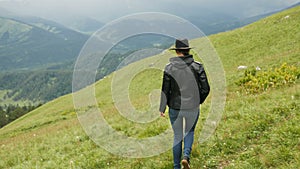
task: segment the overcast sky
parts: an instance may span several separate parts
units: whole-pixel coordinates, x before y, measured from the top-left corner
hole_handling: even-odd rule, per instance
[[[210,10],[238,17],[247,17],[272,11],[285,8],[298,2],[300,2],[300,0],[185,0],[187,1],[179,0],[0,0],[0,7],[8,9],[11,11],[29,15],[38,16],[51,19],[62,17],[78,15],[79,16],[87,16],[92,17],[103,22],[106,22],[119,17],[138,12],[165,12],[174,14],[183,13],[191,10],[196,13],[199,10]]]

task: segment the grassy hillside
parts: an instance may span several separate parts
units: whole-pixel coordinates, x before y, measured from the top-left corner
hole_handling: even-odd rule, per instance
[[[296,7],[272,16],[250,25],[233,31],[214,35],[209,37],[216,48],[222,60],[226,73],[228,91],[226,107],[223,117],[213,137],[201,144],[196,142],[192,154],[192,168],[199,168],[299,168],[300,164],[300,89],[300,83],[298,78],[294,83],[255,94],[247,94],[235,83],[244,76],[244,72],[236,70],[239,65],[258,66],[264,71],[279,67],[284,63],[293,65],[299,70],[300,50],[300,7]],[[86,136],[77,119],[74,110],[71,95],[66,95],[44,105],[17,120],[0,130],[0,168],[133,168],[172,168],[172,159],[171,150],[160,155],[149,158],[128,159],[113,155],[98,146]],[[122,117],[115,108],[111,96],[111,82],[114,76],[110,76],[96,83],[96,96],[98,105],[105,119],[114,129],[132,137],[143,138],[157,135],[170,127],[168,118],[159,118],[150,123],[134,123]],[[160,89],[162,72],[158,70],[148,69],[136,75],[129,87],[129,94],[132,104],[142,110],[150,106],[148,93],[155,89]],[[166,52],[139,62],[159,66],[166,64],[172,53]],[[202,107],[202,112],[196,131],[196,138],[198,138],[201,128],[208,112],[209,100]],[[120,82],[127,78],[126,73],[137,68],[137,62],[119,70],[126,75],[120,77]],[[192,42],[193,46],[200,45],[202,39],[197,39]]]

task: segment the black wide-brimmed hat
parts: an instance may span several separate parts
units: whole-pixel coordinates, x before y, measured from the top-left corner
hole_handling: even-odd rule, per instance
[[[190,46],[189,48],[189,43],[187,39],[176,39],[175,46],[175,48],[170,48],[170,50],[187,50],[192,48]]]

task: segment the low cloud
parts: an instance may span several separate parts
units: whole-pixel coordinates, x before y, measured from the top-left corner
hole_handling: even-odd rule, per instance
[[[282,9],[295,3],[300,2],[299,0],[251,0],[253,1],[245,0],[229,0],[225,1],[215,0],[191,0],[187,1],[175,0],[118,0],[111,1],[105,0],[36,0],[0,0],[0,6],[12,11],[28,15],[32,15],[51,18],[59,18],[60,16],[71,15],[79,15],[93,17],[102,20],[109,20],[132,13],[139,12],[178,12],[197,12],[197,9],[205,9],[236,16],[245,17],[263,13],[278,9]]]

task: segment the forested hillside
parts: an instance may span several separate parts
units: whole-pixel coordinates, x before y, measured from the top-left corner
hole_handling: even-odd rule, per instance
[[[35,109],[41,105],[34,106],[32,105],[25,106],[15,105],[6,105],[4,106],[0,106],[0,128],[1,128],[6,125],[22,116],[31,111]]]

